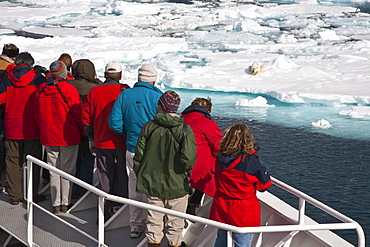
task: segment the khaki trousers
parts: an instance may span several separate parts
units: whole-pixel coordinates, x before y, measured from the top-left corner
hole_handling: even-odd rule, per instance
[[[6,159],[5,158],[6,165],[6,178],[8,182],[9,186],[9,197],[14,200],[19,200],[23,199],[22,186],[22,168],[26,161],[25,156],[29,155],[33,156],[38,159],[42,160],[42,150],[39,139],[19,140],[9,139],[5,139]],[[40,180],[40,166],[34,164],[33,169],[33,195],[34,197],[38,195],[38,192]]]
[[[126,167],[128,178],[128,191],[129,199],[130,199],[142,202],[146,202],[146,195],[136,192],[136,186],[137,178],[133,168],[134,165],[133,158],[135,154],[128,151],[126,151]],[[144,221],[146,217],[146,210],[139,207],[134,206],[130,206],[130,225],[131,229],[137,227],[139,228],[143,228]]]
[[[184,219],[176,217],[169,215],[165,215],[156,211],[148,210],[147,225],[146,237],[147,237],[149,243],[160,243],[164,235],[163,230],[166,229],[165,235],[168,241],[168,244],[172,246],[180,246],[182,241],[182,233],[184,226]],[[166,199],[155,197],[147,196],[148,204],[170,209],[181,212],[185,213],[186,211],[188,199],[188,195],[180,198],[172,199]]]
[[[47,163],[69,174],[74,176],[76,171],[76,165],[78,153],[78,145],[71,146],[63,146],[59,147],[51,146],[45,146],[45,151],[47,155]],[[56,173],[50,171],[50,184],[51,198],[53,207],[60,206],[62,205],[67,206],[71,204],[71,200],[72,182],[60,176]]]

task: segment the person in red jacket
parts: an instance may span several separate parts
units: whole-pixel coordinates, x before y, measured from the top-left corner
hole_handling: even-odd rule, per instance
[[[209,99],[201,98],[197,98],[182,112],[182,116],[184,119],[184,123],[191,126],[194,133],[197,146],[197,158],[196,163],[190,174],[190,181],[191,185],[194,190],[193,193],[189,199],[187,213],[195,214],[195,208],[199,206],[204,193],[207,195],[204,200],[203,204],[212,203],[212,198],[214,195],[216,190],[214,178],[214,172],[216,160],[215,156],[217,155],[219,149],[218,144],[222,137],[222,133],[219,127],[211,118],[210,111],[211,113],[212,104]],[[205,216],[209,216],[209,210],[205,212]]]
[[[50,66],[50,72],[52,76],[45,81],[40,87],[36,94],[37,99],[36,106],[36,117],[40,131],[40,143],[45,146],[45,150],[47,157],[47,163],[64,171],[71,175],[75,175],[78,150],[78,145],[81,141],[81,137],[84,133],[81,117],[82,109],[82,101],[76,88],[68,83],[66,79],[67,73],[66,67],[64,63],[60,61],[53,61]],[[50,171],[50,187],[52,204],[54,213],[67,212],[68,207],[71,203],[71,189],[72,183],[55,173]]]
[[[126,138],[115,133],[108,125],[108,117],[116,99],[121,92],[129,87],[128,85],[119,83],[122,77],[122,67],[118,62],[112,61],[107,64],[105,68],[105,82],[91,89],[87,96],[83,106],[82,119],[85,128],[85,132],[89,140],[90,148],[92,153],[96,154],[96,159],[98,171],[98,176],[100,187],[104,191],[122,197],[128,197],[128,178],[126,170],[126,163],[125,159],[126,147]],[[104,209],[105,221],[121,206],[114,202],[106,201]]]
[[[67,70],[67,74],[66,79],[69,80],[73,80],[74,78],[71,73],[70,74],[72,64],[72,60],[71,56],[67,53],[62,53],[58,59],[58,61],[59,61],[63,62],[66,66]],[[34,66],[34,70],[38,70],[44,74],[46,78],[52,77],[52,76],[49,70],[48,71],[45,67],[39,66]],[[47,184],[50,179],[49,171],[45,169],[43,169],[42,172],[43,183]],[[46,161],[46,157],[44,153],[44,155],[43,160]]]
[[[8,191],[11,204],[18,205],[23,198],[21,178],[22,178],[22,168],[24,164],[26,155],[29,154],[41,160],[42,147],[41,149],[39,130],[34,115],[34,104],[36,100],[35,93],[41,84],[45,81],[45,77],[40,73],[33,70],[34,60],[30,53],[22,52],[15,58],[15,64],[10,64],[6,69],[7,73],[0,84],[0,107],[6,105],[5,110],[5,129],[6,169],[6,176],[9,187]],[[34,184],[33,188],[34,202],[39,202],[45,200],[45,195],[38,195],[39,179],[40,166],[34,165]]]
[[[240,123],[233,125],[226,129],[223,137],[220,143],[220,147],[216,168],[215,179],[217,191],[216,191],[210,214],[210,219],[224,223],[240,227],[249,227],[260,226],[260,206],[256,194],[256,190],[263,191],[270,187],[271,183],[271,179],[266,167],[262,166],[256,152],[253,135],[245,124]],[[233,233],[233,242],[236,247],[250,247],[253,236],[253,233]],[[227,231],[219,229],[217,235],[215,247],[222,247],[227,245]]]
[[[6,73],[6,69],[9,64],[14,64],[15,59],[16,57],[19,53],[19,49],[16,45],[12,44],[4,44],[1,55],[0,56],[0,80],[4,77]],[[4,143],[5,139],[4,134],[4,112],[0,110],[0,176],[5,168],[5,148]],[[6,187],[2,187],[0,183],[0,191],[6,191]],[[1,179],[0,177],[0,181],[1,183]]]

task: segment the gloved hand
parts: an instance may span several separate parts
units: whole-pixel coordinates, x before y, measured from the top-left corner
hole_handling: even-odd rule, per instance
[[[39,65],[35,65],[34,67],[33,65],[33,70],[35,70],[35,71],[43,73],[45,75],[49,73],[50,71],[48,70],[44,67]]]
[[[95,156],[96,156],[96,148],[94,146],[94,139],[90,138],[89,139],[89,149],[92,155]]]

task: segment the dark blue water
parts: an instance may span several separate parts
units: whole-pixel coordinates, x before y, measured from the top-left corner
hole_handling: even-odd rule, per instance
[[[369,171],[370,161],[370,141],[339,138],[319,133],[313,133],[297,128],[282,127],[259,122],[239,119],[213,117],[222,130],[234,123],[242,122],[248,125],[253,133],[257,143],[261,146],[259,153],[262,163],[267,166],[271,175],[276,178],[300,190],[360,223],[366,234],[370,232],[370,210],[369,201],[370,195],[369,191],[370,187]],[[307,215],[320,223],[329,223],[339,221],[308,204],[305,209]],[[299,200],[274,186],[269,190],[296,208]],[[357,246],[357,234],[355,230],[342,230],[335,232],[348,241]],[[368,242],[366,246],[370,246]]]

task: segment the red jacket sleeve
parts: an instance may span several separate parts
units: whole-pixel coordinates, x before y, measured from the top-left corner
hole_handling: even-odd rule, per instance
[[[216,123],[213,122],[212,127],[211,125],[212,130],[210,131],[210,135],[208,139],[209,144],[211,151],[211,152],[215,157],[218,153],[219,149],[219,143],[222,138],[222,133],[219,127]]]
[[[70,114],[71,114],[74,120],[77,124],[80,130],[81,136],[86,136],[82,123],[82,110],[83,104],[79,94],[76,88],[72,86],[71,85],[69,92],[69,96],[68,105],[70,110]]]
[[[85,102],[83,103],[82,116],[82,123],[87,126],[93,126],[93,124],[91,114],[91,107],[90,103],[91,99],[91,93],[89,93],[86,98]]]

